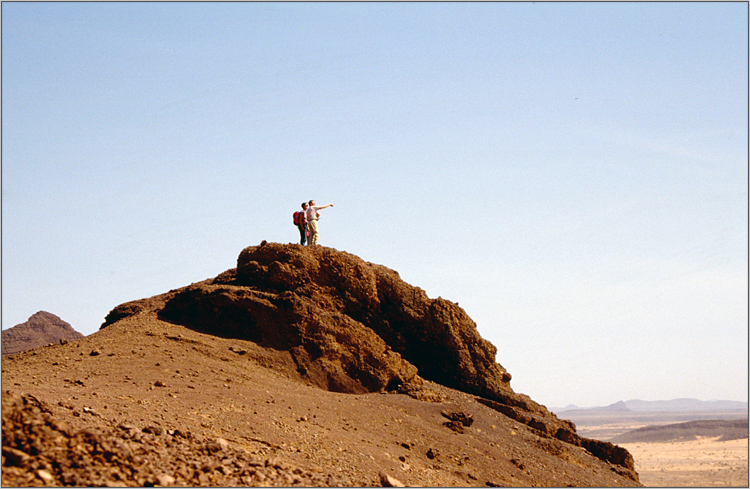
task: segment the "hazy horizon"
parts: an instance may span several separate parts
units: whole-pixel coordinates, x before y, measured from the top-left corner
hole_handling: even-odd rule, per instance
[[[86,336],[95,332],[113,307],[203,280],[234,267],[240,250],[263,240],[287,243],[299,240],[290,215],[306,200],[337,204],[322,211],[320,243],[396,270],[405,281],[464,307],[482,336],[498,347],[497,359],[512,375],[511,387],[548,406],[611,404],[621,399],[748,399],[748,4],[727,2],[499,3],[55,3],[2,3],[2,329],[13,327],[41,309],[56,314]]]
[[[582,406],[574,403],[558,406],[548,406],[549,409],[554,409],[559,410],[574,407],[580,409],[605,408],[621,403],[625,403],[626,404],[635,402],[638,403],[656,404],[663,403],[669,403],[677,401],[697,401],[702,404],[715,403],[731,403],[744,404],[746,409],[749,405],[748,400],[722,399],[709,399],[687,398],[675,398],[671,399],[622,399],[603,405],[596,405]],[[742,409],[742,407],[738,407],[735,409]]]

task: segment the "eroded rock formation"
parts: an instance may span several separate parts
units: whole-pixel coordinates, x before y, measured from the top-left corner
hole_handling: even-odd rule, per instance
[[[402,281],[396,271],[365,261],[351,254],[324,247],[307,247],[264,242],[242,250],[236,266],[214,278],[173,291],[160,297],[126,303],[111,311],[102,327],[146,310],[156,310],[160,319],[216,336],[250,340],[262,346],[291,352],[300,379],[328,390],[355,393],[393,390],[404,384],[420,384],[425,379],[478,396],[485,404],[534,429],[542,436],[585,448],[598,457],[620,467],[635,478],[633,459],[627,451],[608,443],[580,438],[572,422],[560,419],[527,396],[513,392],[509,383],[512,376],[495,360],[496,348],[478,334],[476,325],[458,305],[442,298],[430,299],[423,290]]]

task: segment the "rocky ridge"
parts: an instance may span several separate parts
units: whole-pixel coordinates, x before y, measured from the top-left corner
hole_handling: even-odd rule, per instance
[[[129,371],[122,367],[138,365],[138,374],[125,375],[124,386],[134,385],[132,392],[118,384],[119,397],[113,398],[110,384],[92,372],[80,379],[58,378],[74,396],[35,415],[80,413],[69,420],[74,424],[104,417],[101,410],[120,410],[119,414],[174,427],[161,430],[183,433],[192,425],[193,440],[211,444],[219,433],[229,446],[257,447],[251,454],[280,453],[297,464],[312,458],[318,464],[352,468],[343,485],[391,484],[374,466],[362,475],[372,459],[387,467],[393,450],[388,448],[383,462],[378,440],[393,436],[402,450],[422,450],[422,460],[407,462],[404,454],[391,473],[411,485],[560,485],[638,485],[632,458],[624,448],[579,436],[572,422],[557,418],[543,406],[510,388],[510,375],[495,360],[496,348],[478,334],[475,323],[455,303],[439,298],[430,300],[422,290],[404,283],[394,271],[330,248],[265,243],[242,250],[235,267],[213,278],[154,297],[126,303],[110,311],[100,332],[89,337],[92,349],[87,356],[88,342],[80,342],[60,356],[44,351],[3,363],[3,386],[29,387],[38,399],[57,399],[62,391],[34,378],[34,366],[42,360],[87,372],[85,365],[107,366],[114,372]],[[290,395],[317,399],[296,404],[288,399],[290,411],[313,413],[296,417],[297,428],[313,424],[341,437],[329,442],[337,446],[359,429],[352,442],[359,461],[348,467],[344,453],[329,456],[327,443],[301,449],[306,442],[290,434],[289,421],[279,422],[278,411],[258,401],[264,397],[278,398]],[[148,403],[155,403],[154,390],[165,389],[171,398],[154,405],[165,406],[160,419],[139,409],[123,409],[120,398],[143,399],[143,377],[152,378],[166,364],[182,365],[167,380],[151,380]],[[162,480],[179,485],[194,484],[201,475],[179,464]],[[313,479],[310,472],[299,468],[296,479],[303,485],[334,485],[336,472],[324,471]],[[358,420],[336,428],[341,416],[317,406],[323,398],[349,407],[343,411]],[[246,473],[238,479],[217,478],[211,469],[212,478],[203,477],[206,485],[249,484],[253,474]],[[471,464],[457,456],[468,448],[445,434],[458,435],[477,452],[485,452]],[[110,416],[103,437],[122,437],[120,418]],[[243,398],[242,418],[226,417],[225,404],[236,405]],[[411,412],[411,429],[405,429],[404,415],[387,418],[388,409]],[[223,387],[241,390],[231,398],[210,379],[227,375]],[[24,451],[29,436],[20,434],[7,448]],[[93,385],[102,387],[86,397],[87,406],[75,406]],[[194,424],[196,408],[213,421]],[[223,399],[220,409],[205,401],[202,409],[195,405],[206,399]],[[288,485],[290,478],[268,479],[270,485]],[[284,448],[288,442],[299,446],[292,456]],[[133,481],[133,477],[118,472],[117,481]],[[193,383],[199,378],[208,380],[205,390]],[[222,474],[238,474],[237,467],[222,469]],[[17,397],[12,405],[23,411],[24,402]],[[437,419],[445,432],[432,434]],[[250,436],[243,417],[253,418]],[[387,392],[406,394],[401,396],[374,397]],[[46,466],[37,469],[54,476],[54,470]],[[283,437],[276,438],[279,425],[285,427]],[[273,373],[273,382],[257,366]],[[144,367],[158,357],[155,368]],[[472,464],[474,474],[463,470]]]

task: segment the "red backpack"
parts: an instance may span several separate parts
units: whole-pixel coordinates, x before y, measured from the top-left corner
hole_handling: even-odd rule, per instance
[[[301,224],[302,212],[304,211],[297,211],[293,213],[293,221],[294,225],[298,226]]]

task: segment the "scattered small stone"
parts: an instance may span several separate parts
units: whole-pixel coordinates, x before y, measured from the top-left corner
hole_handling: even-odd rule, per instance
[[[61,338],[59,341],[59,342],[61,345],[65,345],[68,344],[68,340]]]
[[[182,432],[178,429],[170,429],[166,430],[167,434],[176,437],[188,438],[188,434]]]
[[[155,388],[156,387],[166,387],[166,386],[162,381],[158,380],[154,383]]]
[[[381,472],[379,475],[380,477],[380,482],[382,487],[406,487],[403,483],[397,479],[387,474]]]
[[[454,431],[459,434],[463,434],[464,432],[464,427],[462,423],[455,421],[451,420],[443,423],[443,425]]]
[[[87,407],[83,407],[83,412],[89,414],[93,416],[100,416],[98,412],[97,413],[94,409]]]
[[[157,436],[159,436],[163,434],[164,433],[164,429],[162,427],[158,426],[147,426],[142,429],[142,432],[147,433],[153,434]]]
[[[169,486],[175,483],[176,482],[175,478],[169,475],[165,474],[161,474],[156,477],[156,480],[159,486]]]
[[[24,452],[20,450],[10,447],[2,446],[2,454],[8,461],[12,462],[12,465],[22,466],[33,457]]]
[[[97,349],[95,349],[91,351],[89,355],[92,356],[97,356],[101,354],[101,351]]]
[[[468,427],[472,425],[474,421],[473,416],[469,414],[465,413],[461,411],[442,411],[441,415],[450,420],[459,423],[464,426]]]
[[[429,448],[426,454],[427,457],[432,460],[436,459],[438,457],[439,453],[436,449],[430,448]]]
[[[49,471],[42,469],[36,471],[36,473],[38,477],[47,483],[51,483],[54,482],[54,477]]]
[[[229,447],[229,442],[222,438],[218,438],[214,441],[206,443],[205,447],[207,451],[211,453],[215,453],[224,450]]]

